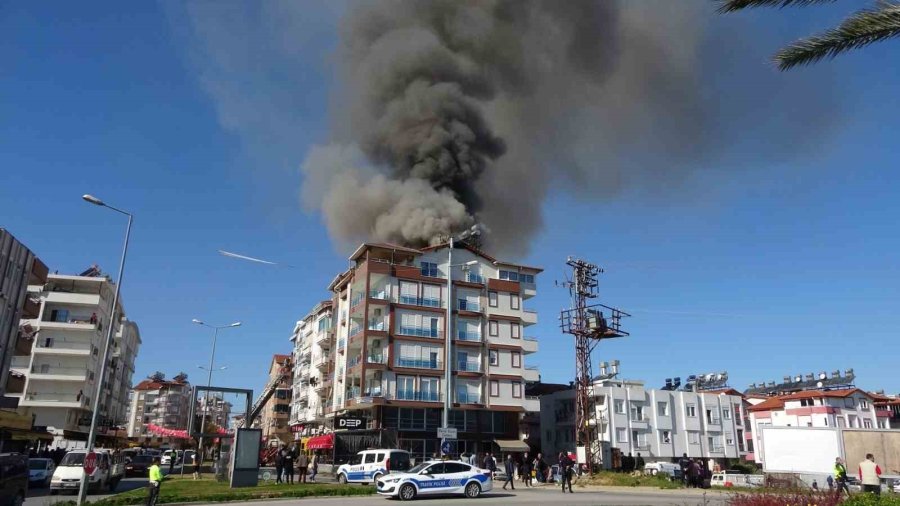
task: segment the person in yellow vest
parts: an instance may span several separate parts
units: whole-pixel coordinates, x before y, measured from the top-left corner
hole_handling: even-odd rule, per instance
[[[841,458],[837,457],[835,460],[834,471],[834,479],[837,485],[839,495],[845,492],[849,497],[850,491],[847,482],[847,471]]]
[[[148,496],[146,506],[155,506],[158,498],[161,484],[164,478],[160,466],[160,460],[158,457],[154,457],[151,465],[149,468],[149,473]]]
[[[880,495],[881,488],[880,479],[882,472],[879,466],[875,463],[873,454],[870,453],[866,455],[866,459],[859,464],[858,470],[860,482],[862,483],[864,491]]]

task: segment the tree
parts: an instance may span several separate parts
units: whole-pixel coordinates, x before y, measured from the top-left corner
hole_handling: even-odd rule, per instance
[[[900,37],[900,3],[886,0],[882,0],[874,7],[860,10],[849,16],[835,28],[799,40],[781,49],[772,58],[780,70],[788,70],[794,67],[811,64],[825,58],[833,58],[842,53],[895,37]],[[719,0],[721,4],[719,11],[723,13],[764,6],[781,8],[794,5],[806,6],[819,3],[830,3],[835,0]]]

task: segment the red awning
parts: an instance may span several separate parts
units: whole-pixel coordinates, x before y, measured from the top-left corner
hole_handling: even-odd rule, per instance
[[[334,433],[330,433],[324,435],[312,437],[307,441],[306,445],[306,449],[312,450],[321,449],[329,449],[333,448],[334,438]]]

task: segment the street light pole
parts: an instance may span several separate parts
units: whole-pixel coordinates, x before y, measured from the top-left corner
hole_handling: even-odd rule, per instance
[[[105,341],[105,347],[102,359],[97,387],[93,401],[91,423],[86,448],[86,452],[93,452],[97,433],[97,427],[100,410],[100,402],[113,336],[113,332],[117,325],[116,313],[118,306],[118,301],[123,280],[123,276],[133,219],[133,216],[129,213],[108,205],[96,197],[84,194],[83,199],[88,202],[102,207],[106,207],[128,217],[125,237],[112,304],[111,319],[107,327],[107,333]],[[89,482],[87,475],[82,473],[77,504],[81,506],[85,500]]]

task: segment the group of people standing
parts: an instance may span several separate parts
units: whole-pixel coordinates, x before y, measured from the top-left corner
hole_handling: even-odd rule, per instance
[[[679,465],[682,475],[682,479],[686,487],[695,488],[709,488],[712,476],[712,470],[706,461],[701,458],[688,458],[686,452],[679,461]]]
[[[618,472],[631,473],[635,471],[644,472],[645,461],[639,452],[635,458],[630,452],[626,455],[621,457]]]
[[[515,478],[517,474],[520,481],[525,487],[534,487],[534,478],[540,483],[550,483],[554,478],[551,473],[552,467],[539,452],[533,459],[526,451],[521,458],[517,458],[512,454],[508,454],[503,462],[505,477],[503,489],[515,490]],[[562,485],[562,492],[572,492],[572,478],[575,473],[575,463],[565,453],[560,452],[557,458],[558,472],[556,478]],[[472,465],[496,473],[498,469],[497,460],[491,452],[481,453],[462,454],[460,459]]]
[[[298,483],[314,482],[318,471],[319,458],[317,452],[309,456],[303,451],[298,449],[294,446],[288,448],[285,444],[281,444],[274,457],[274,461],[276,470],[276,483],[286,483],[293,484],[294,480],[295,468],[298,474]]]
[[[858,474],[860,482],[865,492],[872,493],[876,495],[880,495],[881,489],[881,479],[882,471],[879,465],[875,463],[874,454],[868,453],[865,458],[858,466]],[[833,477],[829,475],[827,479],[829,490],[833,490],[836,486],[838,493],[846,493],[849,497],[850,493],[848,482],[848,474],[846,466],[841,458],[837,457],[835,461]]]

